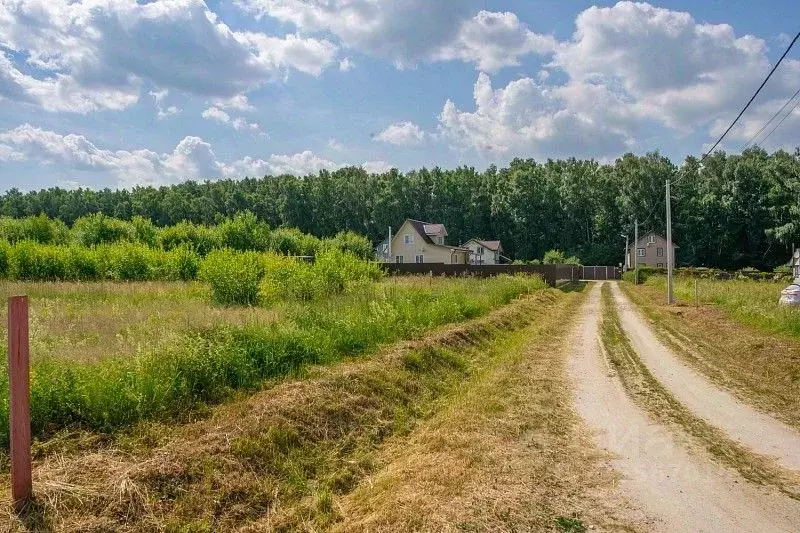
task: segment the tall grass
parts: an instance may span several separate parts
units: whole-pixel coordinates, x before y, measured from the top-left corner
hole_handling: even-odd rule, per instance
[[[800,310],[779,305],[780,292],[787,284],[764,281],[738,280],[723,281],[708,279],[692,279],[676,277],[674,283],[674,292],[676,297],[684,302],[709,304],[722,308],[735,320],[745,325],[769,332],[778,333],[800,338]],[[662,276],[652,276],[646,280],[646,285],[666,290],[666,278]],[[697,299],[695,295],[695,280],[697,284]]]
[[[280,304],[281,321],[267,324],[219,325],[190,331],[168,346],[127,358],[107,357],[94,362],[81,363],[52,357],[36,358],[31,370],[31,399],[32,430],[35,436],[45,436],[62,428],[74,426],[101,431],[112,431],[144,419],[179,417],[203,405],[221,402],[237,389],[256,389],[266,380],[291,374],[309,363],[328,363],[373,350],[381,344],[415,336],[436,326],[479,316],[525,292],[547,288],[539,278],[499,276],[488,280],[467,279],[451,280],[439,279],[391,280],[316,301],[288,301]],[[0,445],[8,446],[8,407],[6,397],[0,399]],[[0,373],[0,388],[8,383],[5,367]]]

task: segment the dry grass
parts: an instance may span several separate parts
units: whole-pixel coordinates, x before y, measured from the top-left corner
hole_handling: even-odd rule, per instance
[[[601,327],[601,337],[605,355],[617,373],[626,391],[633,401],[658,423],[690,437],[695,445],[705,449],[718,462],[737,471],[746,479],[759,484],[771,485],[792,498],[800,501],[800,474],[782,469],[774,459],[754,453],[748,448],[730,439],[726,433],[693,413],[676,399],[649,371],[632,346],[622,329],[617,310],[609,284],[602,286],[603,316]]]
[[[338,520],[337,499],[350,491],[376,467],[375,453],[387,438],[408,433],[420,419],[430,415],[440,398],[474,372],[491,340],[536,320],[544,320],[554,308],[562,308],[577,297],[549,289],[463,325],[447,327],[421,340],[403,343],[356,362],[312,369],[309,379],[288,381],[253,396],[218,407],[208,419],[183,426],[145,425],[113,441],[78,445],[67,455],[45,454],[36,460],[34,485],[36,500],[24,516],[6,515],[6,528],[19,530],[94,531],[226,531],[250,527],[260,530],[292,531],[324,529]],[[3,498],[8,498],[6,475],[0,481]],[[1,505],[10,510],[7,499]]]
[[[717,384],[740,398],[792,426],[800,429],[800,340],[748,326],[733,319],[725,309],[712,305],[687,305],[679,301],[679,307],[670,307],[663,304],[663,292],[652,286],[634,286],[624,283],[620,286],[626,294],[645,314],[659,337],[683,360]]]
[[[130,356],[179,343],[188,331],[208,328],[221,324],[246,325],[256,323],[263,324],[278,320],[277,311],[260,308],[223,308],[210,305],[207,287],[199,283],[161,282],[113,282],[79,283],[75,282],[35,283],[0,281],[0,299],[16,294],[28,294],[31,299],[30,321],[31,335],[31,352],[34,358],[56,357],[89,362],[108,356]],[[4,304],[0,308],[0,321],[5,322],[7,310]],[[0,341],[5,344],[5,328],[0,333]]]
[[[377,458],[385,465],[374,475],[365,479],[353,493],[340,500],[344,521],[333,529],[342,531],[582,531],[581,525],[606,530],[637,531],[631,512],[615,490],[617,476],[605,463],[606,456],[596,450],[571,406],[570,385],[564,366],[568,347],[564,344],[583,296],[573,295],[572,300],[551,310],[527,328],[505,338],[490,348],[490,356],[468,382],[463,383],[436,415],[416,429],[409,438],[395,438]]]

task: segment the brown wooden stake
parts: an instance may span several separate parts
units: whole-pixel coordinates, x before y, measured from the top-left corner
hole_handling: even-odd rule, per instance
[[[8,299],[8,342],[9,404],[12,500],[17,507],[24,505],[32,496],[31,432],[30,417],[29,350],[28,296],[15,296]]]

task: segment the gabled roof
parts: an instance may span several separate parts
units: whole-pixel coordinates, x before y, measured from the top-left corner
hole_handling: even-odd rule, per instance
[[[650,235],[654,235],[666,241],[666,237],[652,230],[647,232],[642,235],[640,235],[639,240],[640,242]],[[632,242],[629,247],[635,247],[638,243],[634,242]],[[673,247],[678,248],[678,247],[673,240],[673,243],[672,241]]]
[[[501,241],[497,240],[484,240],[473,238],[462,245],[465,246],[469,243],[473,241],[486,248],[493,251],[502,251]]]
[[[462,247],[436,243],[430,236],[442,234],[447,237],[448,234],[444,225],[440,224],[432,223],[411,219],[405,219],[423,239],[428,244],[433,246],[442,247],[454,250],[470,251]],[[392,239],[396,238],[400,234],[396,234]]]
[[[431,238],[431,235],[436,235],[443,234],[443,236],[447,236],[448,234],[444,225],[440,224],[426,222],[412,219],[407,219],[408,221],[419,235],[422,236],[426,243],[437,245]]]

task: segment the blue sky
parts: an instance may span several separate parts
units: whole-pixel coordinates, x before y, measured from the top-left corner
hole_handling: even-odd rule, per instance
[[[682,1],[655,3],[511,0],[434,2],[423,0],[155,0],[0,0],[0,190],[51,187],[124,187],[176,183],[183,180],[316,171],[354,163],[370,169],[504,165],[514,157],[590,157],[609,161],[625,152],[661,151],[678,162],[687,154],[699,154],[726,127],[797,32],[799,10],[796,1]],[[793,51],[723,148],[736,152],[800,86],[800,46]],[[763,145],[769,150],[800,145],[800,106]]]

